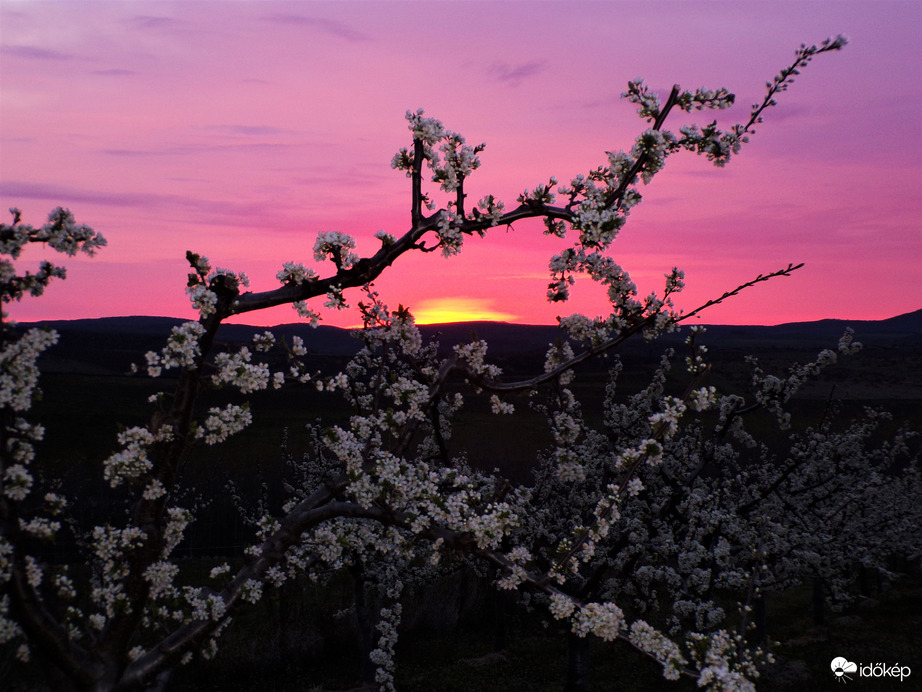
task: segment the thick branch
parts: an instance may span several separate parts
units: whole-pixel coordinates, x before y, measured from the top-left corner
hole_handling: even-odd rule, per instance
[[[352,268],[340,270],[332,276],[299,284],[291,283],[270,291],[244,293],[234,300],[227,316],[246,313],[326,295],[334,286],[343,289],[360,287],[373,281],[402,255],[408,251],[421,249],[420,242],[427,233],[436,231],[437,226],[437,215],[422,220],[394,243],[383,247],[370,257],[360,259]],[[493,225],[508,225],[518,220],[528,218],[544,218],[569,219],[573,216],[565,209],[547,205],[521,205],[515,209],[502,215],[495,224],[482,220],[470,220],[462,223],[461,230],[468,235],[488,229]]]

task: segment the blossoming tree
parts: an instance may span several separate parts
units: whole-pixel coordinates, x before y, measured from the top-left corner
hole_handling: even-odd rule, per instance
[[[630,81],[625,95],[647,125],[630,150],[608,153],[606,163],[562,185],[554,178],[524,191],[510,209],[490,194],[470,206],[465,188],[483,150],[420,111],[406,113],[412,140],[391,162],[410,179],[410,229],[399,236],[378,232],[379,250],[360,258],[351,236],[320,232],[313,250],[316,261],[331,263],[325,276],[297,262],[284,263],[276,290],[251,293],[245,275],[214,267],[201,255],[190,252],[187,292],[200,317],[175,328],[162,349],[146,354],[145,373],[154,379],[175,370],[176,388],[153,396],[150,423],[120,432],[117,451],[102,461],[99,471],[113,493],[129,499],[124,512],[105,523],[83,527],[68,513],[75,499],[62,496],[41,473],[33,450],[44,429],[26,420],[38,379],[37,358],[56,338],[53,332],[15,330],[4,322],[0,390],[0,641],[16,647],[20,658],[41,657],[60,679],[75,689],[114,690],[145,685],[197,655],[210,656],[235,612],[293,576],[355,567],[372,573],[385,598],[371,659],[381,689],[394,688],[394,648],[406,573],[457,555],[469,555],[498,569],[500,588],[532,593],[577,636],[626,641],[660,663],[667,679],[689,674],[713,689],[744,689],[757,674],[755,653],[711,604],[711,579],[747,589],[756,583],[751,561],[740,558],[753,539],[748,532],[714,528],[712,486],[698,486],[703,457],[692,455],[681,421],[696,411],[716,410],[720,437],[734,428],[741,415],[739,402],[704,385],[705,368],[692,356],[687,390],[679,395],[666,394],[659,379],[627,405],[608,405],[607,425],[619,434],[602,436],[584,426],[568,382],[576,365],[637,335],[652,339],[691,316],[674,310],[672,299],[683,286],[682,271],[669,271],[662,293],[640,298],[628,274],[608,253],[641,193],[670,157],[685,150],[723,167],[742,148],[765,112],[814,56],[842,48],[843,37],[799,49],[792,64],[768,82],[766,95],[744,122],[722,129],[715,122],[666,130],[667,120],[678,112],[725,109],[735,102],[726,89],[671,90],[664,102],[641,80]],[[408,308],[387,309],[370,284],[409,252],[458,254],[466,238],[526,218],[543,219],[546,233],[572,242],[550,260],[549,300],[563,302],[580,274],[599,283],[611,302],[608,316],[560,318],[564,341],[549,348],[545,370],[523,381],[509,381],[487,358],[486,342],[458,343],[447,358],[422,340]],[[193,582],[174,554],[195,514],[183,493],[184,475],[196,446],[222,444],[253,421],[249,407],[230,403],[201,410],[200,394],[219,387],[247,393],[299,384],[342,393],[352,407],[349,422],[319,430],[320,447],[281,512],[259,516],[256,539],[238,564],[215,564],[207,580]],[[473,469],[451,445],[451,424],[466,404],[457,382],[489,394],[494,414],[512,413],[508,393],[550,386],[555,394],[546,408],[555,446],[541,462],[535,486],[519,485]],[[311,365],[304,340],[281,344],[268,332],[248,346],[224,351],[216,348],[217,327],[228,318],[288,303],[315,325],[321,316],[307,302],[318,298],[330,309],[345,309],[347,291],[362,289],[363,348],[340,375],[321,378]],[[29,243],[42,242],[68,254],[96,251],[106,241],[59,208],[40,229],[23,224],[18,213],[1,230],[0,294],[5,305],[41,290],[64,270],[45,262],[37,274],[20,273],[14,262]],[[661,627],[624,616],[625,599],[653,603],[645,589],[657,579],[688,595],[689,606],[675,604]],[[85,565],[55,564],[42,558],[41,542],[61,541],[67,532],[86,550]],[[689,474],[669,508],[655,508],[646,486],[674,484],[678,472]],[[759,404],[773,410],[789,390],[758,386]],[[766,496],[787,482],[790,496],[809,494],[783,476],[759,483]],[[751,284],[793,272],[791,265],[730,290],[707,305],[730,297]],[[289,365],[274,368],[262,355],[281,347]],[[668,535],[661,552],[646,549]],[[679,567],[664,571],[663,562],[678,561]]]
[[[861,420],[845,424],[829,411],[819,426],[793,429],[788,404],[797,390],[839,359],[861,349],[847,330],[836,352],[825,350],[811,363],[793,366],[785,378],[767,374],[754,362],[749,399],[735,393],[719,395],[714,387],[688,389],[682,397],[668,396],[667,378],[675,354],[666,355],[648,387],[627,397],[620,392],[621,363],[616,360],[607,386],[601,425],[591,423],[567,383],[540,405],[554,436],[554,444],[539,460],[528,504],[529,522],[513,531],[514,540],[542,565],[566,565],[567,590],[584,600],[614,601],[652,620],[669,633],[721,631],[735,622],[735,636],[766,641],[765,596],[813,579],[821,580],[840,601],[849,599],[856,565],[883,570],[892,554],[919,555],[922,544],[910,528],[919,522],[920,486],[918,432],[904,429],[882,443],[878,430],[890,417],[869,409]],[[587,689],[586,642],[570,636],[570,690]],[[704,347],[696,344],[704,329],[692,328],[684,378],[691,381],[708,370]],[[756,439],[744,422],[760,414],[761,441]],[[689,412],[694,417],[679,428],[679,414]],[[769,435],[764,432],[773,419],[776,427]]]

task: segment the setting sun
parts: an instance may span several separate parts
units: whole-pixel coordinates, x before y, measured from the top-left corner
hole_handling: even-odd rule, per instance
[[[518,315],[502,312],[493,308],[494,301],[489,299],[458,297],[447,297],[443,298],[424,299],[414,308],[410,308],[418,324],[442,324],[454,322],[481,321],[511,321],[517,319]]]

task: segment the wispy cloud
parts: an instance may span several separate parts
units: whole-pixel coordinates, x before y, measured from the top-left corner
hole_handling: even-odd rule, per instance
[[[260,204],[242,204],[227,200],[210,200],[171,194],[161,194],[141,192],[97,191],[61,185],[16,181],[5,181],[0,184],[0,196],[9,200],[50,200],[55,204],[65,206],[80,204],[156,210],[160,213],[167,212],[174,215],[178,212],[187,219],[193,217],[198,224],[213,225],[247,226],[252,224],[252,218],[265,215],[265,210]]]
[[[150,30],[170,29],[183,25],[184,21],[169,17],[145,15],[137,15],[126,20],[126,23],[136,28]]]
[[[110,76],[114,77],[127,76],[133,76],[139,74],[133,70],[114,68],[116,69],[93,70],[91,74],[99,76]]]
[[[188,156],[193,155],[198,156],[203,154],[242,151],[262,151],[291,149],[295,145],[277,142],[252,142],[243,144],[202,144],[167,146],[157,149],[104,148],[97,151],[108,156],[124,157],[128,158],[135,157],[139,158],[165,156]]]
[[[287,14],[274,14],[261,17],[262,21],[286,25],[295,25],[314,29],[320,32],[352,42],[361,42],[370,41],[371,37],[350,27],[346,24],[338,21],[323,18],[307,17],[301,15]]]
[[[31,46],[5,46],[0,49],[0,54],[7,56],[14,57],[37,60],[69,60],[75,57],[73,54]]]
[[[269,136],[293,134],[293,130],[269,126],[260,126],[235,124],[233,125],[210,126],[205,129],[232,134],[250,136]]]
[[[583,101],[579,104],[578,108],[587,110],[594,109],[605,108],[607,110],[622,103],[623,102],[619,93],[613,93],[596,99]],[[567,107],[572,110],[572,106]]]
[[[543,60],[536,60],[512,65],[505,63],[495,63],[489,67],[489,71],[495,78],[501,82],[514,86],[518,86],[524,80],[537,76],[546,70],[547,66],[547,62]]]

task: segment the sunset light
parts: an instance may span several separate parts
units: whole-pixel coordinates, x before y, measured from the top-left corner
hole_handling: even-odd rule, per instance
[[[768,113],[749,144],[723,169],[687,152],[672,157],[634,209],[610,252],[646,296],[674,266],[684,270],[688,285],[675,304],[687,311],[756,276],[802,261],[806,266],[787,279],[768,282],[704,313],[703,322],[768,324],[825,318],[882,319],[922,307],[918,274],[922,261],[922,144],[922,63],[919,59],[922,4],[915,2],[756,3],[686,1],[616,2],[2,2],[0,122],[0,209],[19,207],[25,223],[42,224],[51,210],[62,205],[109,240],[96,259],[67,258],[68,280],[53,282],[40,301],[26,299],[12,307],[18,321],[139,314],[187,317],[194,314],[184,290],[188,250],[207,256],[214,265],[247,274],[253,291],[272,290],[283,262],[300,262],[327,277],[333,265],[312,258],[317,233],[338,231],[355,237],[357,255],[367,257],[379,249],[378,231],[398,237],[408,230],[411,191],[404,172],[390,168],[395,152],[411,143],[404,112],[421,108],[472,143],[486,142],[480,166],[464,184],[469,206],[489,193],[512,209],[519,194],[556,176],[564,184],[606,162],[606,152],[628,151],[648,125],[620,95],[638,75],[663,98],[676,82],[686,88],[725,86],[738,96],[729,110],[670,114],[668,128],[742,121],[799,45],[844,33],[848,47],[811,65]],[[410,305],[422,320],[491,319],[552,325],[557,315],[606,312],[605,290],[586,282],[567,303],[547,303],[548,260],[570,242],[542,235],[542,225],[522,221],[467,241],[461,253],[448,259],[411,252],[375,283],[390,304]],[[358,290],[344,296],[352,308],[332,313],[316,303],[326,325],[355,325]],[[278,323],[298,320],[293,310],[280,308],[265,316]],[[449,199],[427,180],[432,200],[442,208]],[[39,263],[38,251],[29,251],[20,261]]]
[[[442,324],[454,322],[481,321],[515,321],[518,316],[498,310],[493,307],[494,301],[481,299],[458,297],[452,298],[446,298],[424,299],[419,303],[417,308],[412,310],[414,316],[418,324]]]

